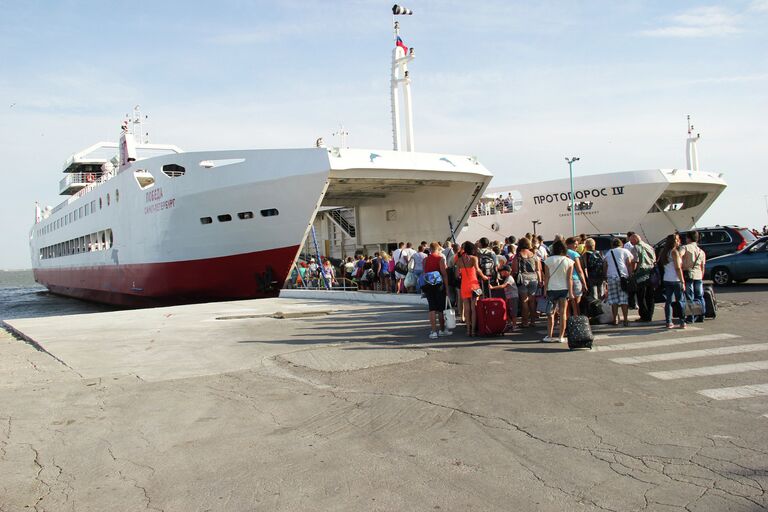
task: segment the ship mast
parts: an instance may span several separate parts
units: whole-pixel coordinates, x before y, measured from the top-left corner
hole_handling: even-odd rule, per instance
[[[408,65],[415,57],[413,48],[407,49],[400,36],[400,27],[394,16],[414,14],[411,10],[395,4],[392,8],[395,46],[392,55],[391,78],[391,99],[393,134],[393,148],[397,151],[404,150],[410,152],[415,151],[414,141],[412,105],[410,86],[411,81],[408,70]],[[404,149],[401,143],[400,131],[401,127],[400,110],[400,97],[402,91],[404,116],[405,140]]]
[[[690,115],[687,116],[688,131],[688,135],[686,147],[686,166],[688,171],[697,171],[699,170],[697,149],[696,144],[700,138],[700,134],[697,133],[695,137],[693,136],[694,126],[691,124]]]

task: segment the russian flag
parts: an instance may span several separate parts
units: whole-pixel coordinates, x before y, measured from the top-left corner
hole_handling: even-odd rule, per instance
[[[400,36],[398,36],[396,42],[396,46],[402,48],[405,54],[407,55],[408,53],[408,47],[405,45]]]

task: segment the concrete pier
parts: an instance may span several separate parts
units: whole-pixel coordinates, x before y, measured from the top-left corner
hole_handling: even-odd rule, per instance
[[[659,324],[597,329],[599,351],[570,353],[560,344],[540,344],[541,330],[527,330],[495,339],[467,338],[461,334],[430,341],[423,306],[293,299],[261,300],[6,321],[18,336],[0,335],[0,511],[97,511],[112,510],[215,511],[278,510],[522,510],[541,511],[602,510],[759,510],[768,506],[766,473],[768,397],[759,396],[760,384],[768,383],[766,370],[739,371],[740,365],[761,358],[759,351],[737,347],[768,342],[759,328],[766,294],[722,295],[722,316],[687,332],[669,332]],[[651,373],[725,364],[736,373],[664,380]],[[756,396],[731,400],[713,400],[700,391],[748,386]]]

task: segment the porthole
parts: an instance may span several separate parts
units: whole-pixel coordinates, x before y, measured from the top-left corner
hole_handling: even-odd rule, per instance
[[[246,212],[239,212],[238,215],[239,218],[244,220],[247,219],[251,219],[254,217],[253,212],[248,211]]]
[[[111,202],[110,199],[110,195],[111,194],[107,193],[106,198],[107,206],[110,206]]]
[[[276,216],[279,215],[279,211],[274,208],[270,208],[272,209],[265,209],[260,211],[260,214],[264,217]]]
[[[211,224],[212,222],[212,218],[210,217],[201,217],[200,220],[201,224]]]
[[[225,214],[221,215],[218,215],[217,218],[219,222],[228,222],[232,220],[232,218],[230,214]]]
[[[99,201],[99,209],[102,209],[103,203],[102,204],[102,199],[100,196]]]
[[[116,203],[119,202],[119,189],[116,189],[115,192],[115,199]]]

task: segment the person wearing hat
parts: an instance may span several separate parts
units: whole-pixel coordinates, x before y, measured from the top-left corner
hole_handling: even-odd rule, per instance
[[[491,286],[491,290],[503,290],[506,303],[508,320],[507,331],[514,331],[516,327],[516,318],[518,306],[518,287],[511,275],[511,268],[507,265],[502,265],[499,269],[499,285]]]

